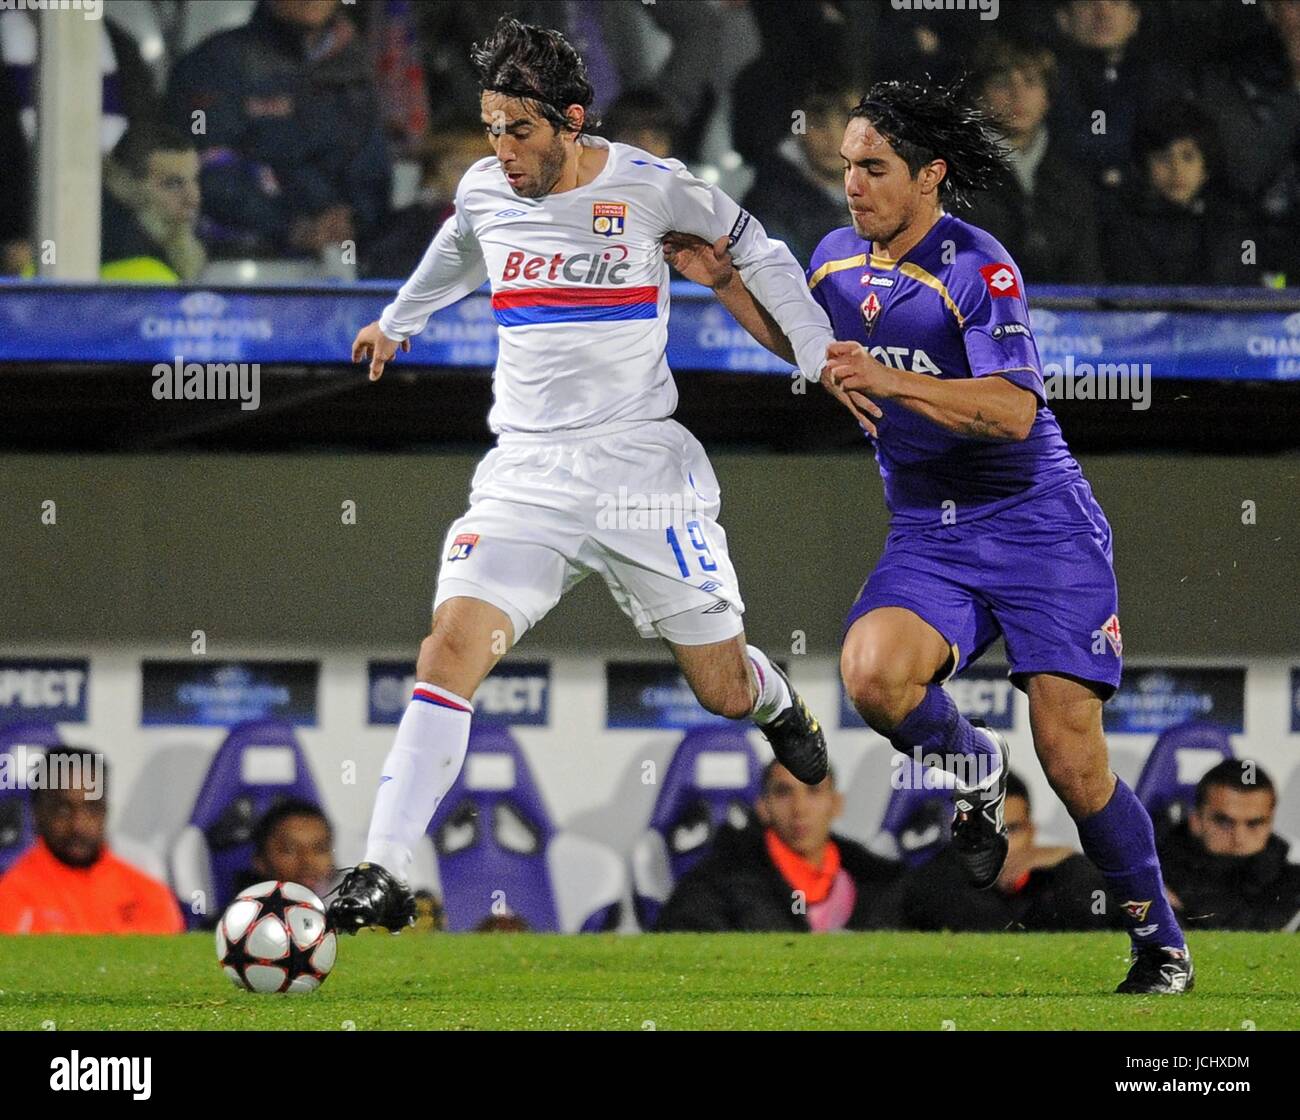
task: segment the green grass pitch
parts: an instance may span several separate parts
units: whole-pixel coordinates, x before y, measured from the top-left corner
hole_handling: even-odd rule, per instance
[[[211,937],[0,937],[0,1030],[139,1029],[726,1029],[1034,1029],[1300,1029],[1300,944],[1295,935],[1202,933],[1191,941],[1197,968],[1196,991],[1182,997],[1120,997],[1111,992],[1126,970],[1126,938],[1112,934],[777,934],[560,936],[525,934],[444,935],[409,932],[399,936],[368,932],[342,942],[336,968],[321,990],[306,996],[257,995],[236,990],[220,971]]]

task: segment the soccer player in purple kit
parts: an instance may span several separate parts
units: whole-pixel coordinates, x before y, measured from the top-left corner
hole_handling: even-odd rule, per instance
[[[1193,988],[1193,964],[1164,889],[1150,818],[1129,787],[1109,769],[1101,707],[1119,686],[1122,652],[1109,526],[1049,409],[1020,270],[992,236],[945,211],[944,202],[991,185],[1007,157],[990,124],[957,90],[893,82],[877,84],[851,113],[841,148],[852,225],[829,232],[810,258],[807,282],[835,329],[820,381],[842,401],[847,389],[856,417],[874,444],[891,518],[887,546],[847,616],[840,668],[846,690],[864,720],[906,754],[937,757],[956,785],[953,842],[975,886],[993,885],[1008,851],[1003,811],[1009,754],[1003,737],[964,718],[941,685],[1004,636],[1014,683],[1028,694],[1033,741],[1048,780],[1076,822],[1083,850],[1102,872],[1114,901],[1121,906],[1132,942],[1132,965],[1119,993],[1179,993]],[[709,284],[745,329],[771,350],[794,359],[781,332],[732,272],[722,242],[712,246],[682,238],[669,241],[664,250],[683,274]]]

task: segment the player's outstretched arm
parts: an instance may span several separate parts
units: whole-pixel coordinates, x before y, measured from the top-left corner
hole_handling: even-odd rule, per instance
[[[379,319],[360,331],[353,343],[352,358],[354,362],[370,357],[370,379],[375,380],[382,375],[384,366],[395,354],[399,346],[404,351],[410,351],[410,338],[423,330],[432,313],[461,299],[479,288],[487,280],[487,268],[476,236],[465,215],[464,204],[458,187],[455,211],[438,230],[415,271],[401,287],[395,299],[385,307]]]
[[[865,393],[876,399],[892,399],[951,431],[975,439],[1012,442],[1025,439],[1032,428],[1039,404],[1033,392],[995,374],[949,380],[890,367],[873,357],[857,342],[833,342],[827,348],[828,360],[822,376],[850,394]]]
[[[734,267],[728,247],[729,238],[724,236],[711,244],[702,238],[679,232],[671,232],[664,237],[664,254],[669,263],[686,279],[710,288],[739,324],[761,345],[793,366],[799,366],[794,349],[780,326],[767,310],[755,299]],[[881,409],[864,395],[851,396],[823,377],[821,383],[854,417],[862,428],[874,437],[877,433],[873,421],[882,415]]]

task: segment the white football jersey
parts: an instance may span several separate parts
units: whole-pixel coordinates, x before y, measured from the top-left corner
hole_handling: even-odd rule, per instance
[[[499,342],[490,425],[494,432],[549,432],[667,418],[676,408],[677,392],[666,359],[670,273],[660,242],[668,231],[683,231],[713,241],[728,234],[733,259],[747,287],[784,330],[807,377],[818,378],[833,334],[827,316],[808,291],[802,268],[782,242],[769,240],[760,224],[724,193],[691,174],[681,162],[598,137],[585,137],[583,142],[610,148],[605,167],[585,186],[535,199],[519,197],[510,187],[495,156],[478,161],[463,176],[456,193],[455,212],[438,231],[421,262],[378,321],[388,338],[401,341],[422,331],[430,315],[490,282]]]

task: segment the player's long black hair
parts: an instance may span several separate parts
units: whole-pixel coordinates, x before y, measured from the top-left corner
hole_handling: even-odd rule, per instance
[[[582,57],[559,32],[503,15],[485,42],[474,46],[471,55],[482,88],[534,102],[538,111],[558,130],[574,131],[563,110],[569,105],[580,104],[587,112],[581,132],[600,123],[589,114],[594,95]]]
[[[923,165],[940,158],[947,162],[947,172],[939,187],[941,200],[958,204],[968,204],[971,194],[990,188],[1010,172],[1009,150],[1001,140],[994,120],[973,103],[964,79],[946,85],[898,81],[876,83],[849,115],[868,120],[907,164],[913,178]]]

